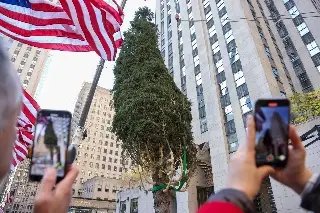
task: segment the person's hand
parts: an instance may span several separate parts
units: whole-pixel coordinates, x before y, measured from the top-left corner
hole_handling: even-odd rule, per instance
[[[72,195],[72,185],[78,174],[78,169],[72,166],[63,180],[58,183],[55,188],[57,174],[56,169],[51,168],[47,169],[41,183],[40,189],[35,199],[34,208],[34,213],[66,213],[68,210]]]
[[[244,192],[252,201],[260,189],[262,182],[264,178],[274,172],[274,169],[270,166],[264,166],[257,168],[255,158],[255,127],[254,120],[252,116],[247,116],[247,124],[248,130],[247,135],[247,139],[246,143],[242,144],[239,149],[234,156],[233,156],[229,165],[229,171],[227,183],[227,187],[238,190]]]
[[[274,179],[291,188],[297,193],[300,194],[303,190],[305,186],[308,181],[312,176],[312,172],[305,166],[306,151],[301,141],[299,136],[296,131],[295,127],[292,124],[290,127],[290,138],[292,143],[289,147],[289,156],[287,165],[284,169],[280,170],[276,170],[274,174],[271,175]]]

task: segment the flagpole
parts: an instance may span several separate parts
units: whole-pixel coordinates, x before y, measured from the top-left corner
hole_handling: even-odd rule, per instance
[[[92,102],[101,74],[105,64],[105,60],[101,58],[97,67],[88,95],[84,106],[82,110],[81,116],[79,121],[77,129],[74,134],[72,141],[72,144],[77,145],[79,144],[82,139],[83,131],[84,131],[84,127]],[[127,0],[122,0],[121,5],[121,7],[123,10],[127,2]]]

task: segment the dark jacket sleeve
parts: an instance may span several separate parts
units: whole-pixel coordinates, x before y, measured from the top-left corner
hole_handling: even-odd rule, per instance
[[[255,213],[255,210],[253,202],[250,200],[246,194],[240,191],[233,189],[226,189],[219,191],[217,194],[213,195],[209,198],[208,202],[218,201],[222,201],[234,204],[236,206],[241,209],[244,213]]]
[[[307,191],[303,193],[302,198],[301,207],[307,210],[315,212],[320,212],[320,174],[317,179],[311,188]]]

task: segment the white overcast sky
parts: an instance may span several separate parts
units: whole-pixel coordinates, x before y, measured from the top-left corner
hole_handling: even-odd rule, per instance
[[[48,74],[45,80],[37,101],[42,109],[51,109],[68,110],[72,112],[79,92],[84,81],[92,82],[93,77],[99,60],[98,56],[95,52],[85,53],[62,52],[58,51],[51,51],[52,59],[51,63],[47,66]],[[140,7],[147,6],[153,11],[155,11],[156,0],[128,0],[124,10],[125,16],[124,22],[121,29],[124,31],[130,26],[130,21],[133,19],[135,11]],[[114,80],[113,70],[114,62],[106,62],[105,64],[107,68],[104,69],[99,82],[99,86],[109,89],[112,89]],[[119,4],[122,2],[118,0]]]

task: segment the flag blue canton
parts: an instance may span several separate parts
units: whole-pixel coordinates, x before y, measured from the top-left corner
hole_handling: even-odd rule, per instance
[[[27,0],[0,0],[1,3],[7,4],[14,5],[27,8],[31,8],[31,5],[29,1]]]

